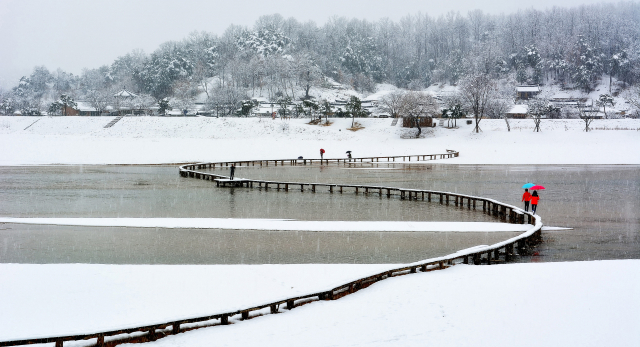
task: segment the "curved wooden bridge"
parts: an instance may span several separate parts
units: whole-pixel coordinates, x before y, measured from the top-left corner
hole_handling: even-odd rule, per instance
[[[532,225],[527,231],[513,238],[488,246],[475,247],[445,256],[423,260],[354,280],[336,287],[300,296],[284,298],[280,300],[231,312],[214,313],[210,315],[148,325],[79,335],[42,338],[8,341],[0,341],[0,347],[55,342],[56,347],[62,347],[65,341],[96,339],[96,345],[101,347],[106,344],[113,345],[134,340],[139,342],[152,341],[169,334],[174,334],[204,326],[229,324],[229,319],[235,317],[244,320],[270,313],[278,313],[284,309],[291,310],[300,305],[317,300],[333,300],[367,287],[376,282],[391,277],[412,273],[437,270],[457,264],[492,264],[509,261],[519,255],[529,255],[531,247],[542,241],[541,233],[542,223],[540,217],[517,207],[489,198],[439,191],[379,186],[319,183],[287,182],[265,180],[243,179],[232,180],[227,176],[199,170],[233,166],[247,166],[337,164],[347,165],[353,163],[431,160],[453,158],[459,155],[458,151],[447,150],[447,153],[437,154],[377,157],[322,159],[290,159],[233,161],[189,164],[180,166],[179,171],[180,176],[213,181],[218,186],[228,186],[278,190],[307,189],[315,193],[322,188],[329,193],[379,194],[380,197],[395,198],[406,200],[432,202],[459,208],[479,210],[503,222],[524,224],[525,222]],[[143,334],[134,337],[122,335],[134,333]],[[105,336],[111,338],[105,342]]]

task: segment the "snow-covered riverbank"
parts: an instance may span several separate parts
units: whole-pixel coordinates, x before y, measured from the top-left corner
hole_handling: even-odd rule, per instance
[[[473,134],[471,126],[458,119],[458,129],[439,127],[424,130],[424,138],[417,139],[403,138],[417,130],[391,126],[391,119],[357,119],[365,128],[355,132],[347,130],[351,125],[351,119],[329,119],[334,123],[330,126],[308,125],[308,119],[277,120],[252,118],[195,118],[135,117],[125,118],[109,129],[102,128],[112,119],[103,117],[0,117],[0,146],[8,150],[0,152],[0,165],[79,164],[147,164],[305,157],[318,158],[320,147],[326,150],[325,158],[344,157],[346,150],[352,150],[355,157],[368,156],[443,153],[447,149],[455,149],[461,152],[460,158],[437,161],[452,164],[640,164],[640,152],[628,150],[640,146],[640,120],[629,119],[611,120],[595,120],[592,124],[593,132],[583,132],[584,123],[580,120],[546,120],[541,123],[542,133],[533,133],[533,120],[511,120],[511,131],[507,131],[505,120],[485,120],[481,122],[482,134]]]
[[[336,301],[315,302],[277,315],[269,315],[244,322],[231,320],[232,325],[212,327],[164,338],[152,344],[156,346],[210,346],[213,341],[219,346],[329,346],[422,346],[427,345],[450,346],[486,345],[499,346],[637,346],[640,331],[640,259],[562,263],[514,264],[491,266],[472,266],[458,265],[443,271],[420,273],[388,279]],[[320,291],[344,281],[376,271],[382,271],[391,265],[214,265],[208,266],[54,265],[1,264],[0,309],[0,341],[66,334],[95,332],[120,327],[141,325],[232,310],[304,293]],[[78,346],[96,343],[90,340],[72,344]]]

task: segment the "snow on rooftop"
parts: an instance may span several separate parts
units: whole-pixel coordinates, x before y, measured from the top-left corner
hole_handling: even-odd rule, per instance
[[[127,89],[123,89],[113,95],[114,97],[123,98],[130,98],[138,96],[135,94],[126,90]]]
[[[516,104],[518,105],[514,105],[507,113],[508,114],[526,114],[528,111],[528,105],[520,104]]]
[[[519,92],[540,92],[540,87],[536,86],[519,86],[515,89]]]
[[[77,105],[75,109],[79,110],[77,111],[88,112],[96,112],[97,110],[97,109],[91,106],[89,102],[79,101],[76,102]]]

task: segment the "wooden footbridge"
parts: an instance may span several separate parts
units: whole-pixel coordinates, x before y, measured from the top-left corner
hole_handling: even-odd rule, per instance
[[[138,342],[152,341],[164,336],[206,326],[229,324],[230,319],[244,320],[270,313],[272,314],[294,309],[297,306],[316,300],[334,300],[364,288],[376,282],[392,277],[413,273],[444,269],[455,264],[495,264],[509,261],[520,255],[529,255],[531,248],[542,240],[541,232],[542,224],[540,217],[517,207],[489,198],[439,191],[378,186],[319,183],[287,182],[248,179],[244,178],[232,180],[226,176],[198,170],[232,166],[246,166],[335,164],[378,162],[430,160],[451,158],[459,156],[459,152],[447,150],[447,153],[439,154],[359,158],[345,159],[294,159],[260,160],[188,164],[179,167],[180,176],[212,181],[219,187],[229,186],[280,191],[294,190],[343,194],[352,193],[363,195],[376,194],[382,197],[438,203],[456,208],[481,211],[501,221],[510,223],[531,224],[531,228],[519,235],[493,245],[477,247],[457,252],[450,255],[424,260],[394,268],[349,282],[323,291],[279,300],[231,312],[220,312],[204,316],[119,329],[78,335],[8,341],[0,341],[0,347],[44,343],[55,343],[55,347],[62,347],[65,341],[96,339],[96,345],[100,347],[133,341]],[[129,334],[138,333],[135,337]]]

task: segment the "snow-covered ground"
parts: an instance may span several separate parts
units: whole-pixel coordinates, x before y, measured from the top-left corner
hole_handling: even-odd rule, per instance
[[[390,119],[363,118],[357,120],[365,128],[355,132],[347,130],[351,125],[351,119],[329,119],[334,123],[330,126],[308,125],[308,119],[277,120],[253,118],[197,118],[135,117],[125,118],[110,128],[102,128],[112,119],[101,117],[0,117],[0,147],[7,150],[0,151],[0,165],[77,164],[146,164],[259,159],[318,158],[320,148],[324,148],[328,158],[345,157],[345,150],[352,150],[354,157],[371,156],[442,153],[448,148],[460,151],[460,157],[437,162],[451,164],[640,164],[640,152],[631,150],[640,146],[640,119],[595,120],[592,124],[593,132],[583,132],[584,124],[581,120],[542,120],[542,133],[533,133],[533,120],[512,120],[510,132],[503,120],[484,120],[480,123],[483,133],[472,133],[472,126],[459,119],[457,129],[438,127],[424,130],[424,138],[416,139],[402,138],[417,131],[396,126],[392,128]]]
[[[277,346],[472,346],[637,346],[640,339],[640,259],[584,262],[512,264],[493,266],[471,266],[459,265],[443,270],[391,278],[335,301],[314,302],[289,311],[280,307],[281,314],[269,315],[246,321],[231,320],[231,325],[205,328],[157,340],[152,346]],[[194,266],[42,265],[1,264],[0,311],[0,341],[26,337],[49,336],[72,333],[87,333],[119,327],[139,325],[232,310],[300,294],[320,291],[345,280],[385,269],[391,265],[228,265]]]
[[[152,346],[209,346],[213,343],[222,346],[410,346],[636,346],[640,340],[640,260],[565,263],[515,264],[496,266],[469,266],[459,265],[446,270],[405,276],[379,282],[364,290],[336,301],[327,301],[296,308],[292,311],[223,327],[214,327],[170,337],[155,342]]]
[[[375,345],[422,346],[498,345],[637,346],[640,336],[640,260],[568,263],[514,264],[495,266],[456,266],[446,270],[389,279],[337,301],[312,303],[288,312],[221,327],[208,328],[158,340],[155,344],[174,346],[220,345],[301,345],[334,346]],[[319,147],[327,151],[324,157],[344,157],[345,150],[352,150],[355,157],[366,156],[443,153],[447,148],[461,151],[458,158],[436,161],[445,164],[640,164],[640,120],[594,120],[594,132],[584,133],[582,120],[542,120],[542,133],[533,133],[533,120],[512,121],[509,133],[503,120],[482,120],[480,134],[471,133],[472,126],[458,119],[458,129],[426,129],[423,139],[406,139],[409,130],[391,126],[391,119],[357,119],[365,128],[352,133],[350,119],[331,119],[331,126],[308,125],[306,119],[280,120],[263,119],[130,117],[105,130],[109,117],[0,117],[0,165],[79,164],[144,164],[284,158],[317,158]],[[0,264],[0,341],[75,333],[85,333],[213,313],[324,289],[394,265],[120,266],[116,265],[38,265]]]
[[[20,264],[0,264],[0,313],[0,341],[89,333],[165,322],[177,319],[190,318],[245,308],[294,296],[322,291],[355,278],[386,269],[392,265],[317,265],[313,264],[297,265],[128,265],[50,264],[42,265]]]

